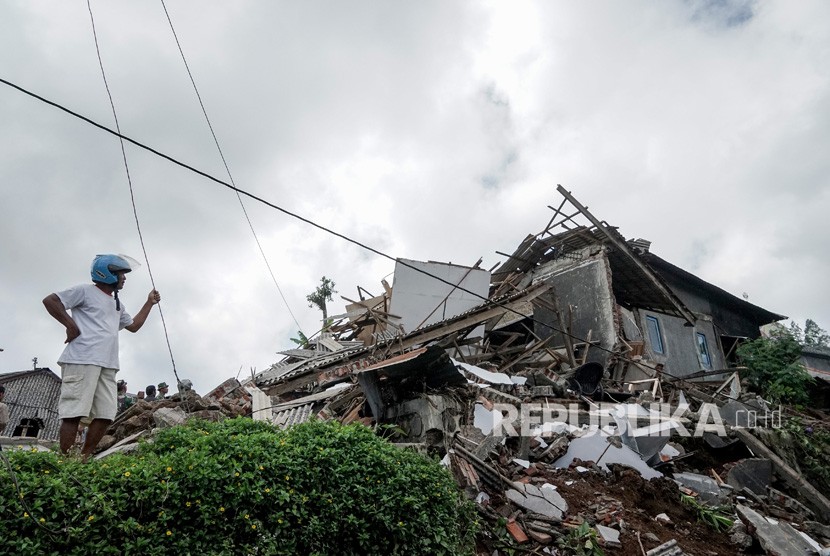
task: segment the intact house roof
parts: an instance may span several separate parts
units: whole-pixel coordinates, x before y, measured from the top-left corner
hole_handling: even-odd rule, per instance
[[[677,277],[701,292],[705,293],[707,297],[715,299],[721,304],[732,308],[736,311],[750,316],[761,325],[775,322],[786,319],[787,316],[778,314],[753,304],[730,293],[715,285],[708,282],[652,253],[648,252],[642,255],[647,264],[660,274],[667,277]]]
[[[3,433],[4,436],[13,436],[17,428],[22,424],[20,420],[41,419],[43,424],[36,437],[42,440],[57,441],[59,437],[60,422],[58,416],[58,402],[60,394],[61,380],[55,373],[48,368],[36,368],[38,369],[0,374],[0,384],[4,385],[7,390],[3,401],[9,406],[10,414],[10,421]]]

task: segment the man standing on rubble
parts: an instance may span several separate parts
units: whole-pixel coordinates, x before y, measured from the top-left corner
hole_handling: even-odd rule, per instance
[[[119,369],[118,333],[122,328],[135,333],[143,326],[152,309],[161,300],[158,291],[152,289],[144,304],[133,318],[120,303],[117,292],[124,287],[127,273],[132,270],[129,261],[123,256],[108,254],[95,256],[91,269],[92,284],[82,284],[44,297],[43,303],[50,315],[66,328],[66,347],[57,361],[61,367],[62,383],[58,410],[61,419],[60,446],[62,452],[67,453],[74,442],[81,419],[86,417],[91,419],[81,453],[85,460],[91,455],[117,413],[116,373]]]

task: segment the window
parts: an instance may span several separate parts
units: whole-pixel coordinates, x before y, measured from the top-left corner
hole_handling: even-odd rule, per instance
[[[663,354],[665,351],[658,318],[651,316],[646,316],[646,324],[649,338],[652,349],[655,353]]]
[[[706,369],[711,369],[711,360],[708,348],[706,337],[703,333],[696,333],[698,349],[701,363]]]

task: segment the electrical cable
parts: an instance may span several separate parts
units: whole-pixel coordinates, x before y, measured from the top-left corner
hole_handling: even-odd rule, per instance
[[[581,342],[588,343],[586,339],[555,327],[550,324],[539,321],[505,305],[462,287],[456,284],[382,252],[377,249],[330,229],[307,218],[268,201],[183,162],[154,148],[142,143],[59,104],[0,77],[0,82],[83,121],[170,162],[225,187],[233,190],[284,214],[382,257],[388,259],[482,300],[489,304],[528,319],[535,324],[539,324]],[[599,345],[591,344],[593,348],[615,355],[620,356],[618,352]]]
[[[88,11],[90,16],[91,25],[95,46],[102,77],[109,100],[115,124],[120,140],[120,146],[128,183],[132,208],[138,234],[145,261],[153,290],[157,289],[155,283],[144,240],[139,220],[131,177],[123,139],[120,135],[120,126],[118,120],[113,98],[109,88],[101,56],[94,18],[91,6],[91,0],[87,0]],[[181,383],[176,368],[165,319],[160,301],[158,307],[166,342],[171,360],[172,369],[178,385]]]
[[[226,171],[231,184],[236,185],[216,134],[210,120],[181,45],[165,3],[164,0],[160,0],[180,54],[190,80],[209,129]],[[273,281],[288,311],[299,330],[302,329],[290,307],[277,280],[258,237],[239,192],[237,190],[236,194],[248,225],[254,237],[255,241]]]

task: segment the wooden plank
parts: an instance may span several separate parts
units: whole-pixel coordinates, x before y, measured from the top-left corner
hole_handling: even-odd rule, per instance
[[[733,428],[733,432],[758,456],[766,458],[771,461],[776,472],[793,488],[803,495],[808,502],[819,515],[824,523],[830,522],[830,501],[815,488],[801,477],[800,473],[797,472],[747,429]]]
[[[508,311],[514,310],[523,302],[541,295],[550,288],[550,284],[540,283],[528,289],[526,295],[514,301],[498,306],[476,312],[465,318],[426,330],[421,333],[402,339],[398,347],[402,352],[417,345],[426,343],[444,336],[473,327],[489,319],[503,314]]]

